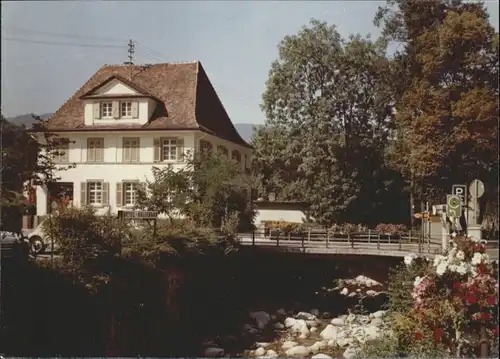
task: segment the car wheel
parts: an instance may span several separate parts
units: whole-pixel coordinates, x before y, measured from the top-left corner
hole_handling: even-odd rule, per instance
[[[45,249],[45,245],[41,237],[39,236],[34,236],[29,239],[30,247],[30,252],[35,255],[42,254]]]

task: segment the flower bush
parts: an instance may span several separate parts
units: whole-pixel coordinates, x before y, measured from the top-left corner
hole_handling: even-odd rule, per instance
[[[380,233],[383,234],[393,235],[402,234],[406,233],[408,230],[406,226],[401,224],[391,224],[381,223],[376,226],[375,230]]]
[[[391,347],[394,352],[379,354],[383,356],[402,355],[412,357],[464,357],[474,357],[477,353],[480,326],[486,327],[491,345],[498,347],[498,292],[497,265],[490,260],[486,252],[485,243],[461,236],[453,236],[450,241],[448,250],[442,255],[438,255],[432,260],[412,254],[404,257],[404,266],[399,268],[391,277],[389,288],[391,318],[393,335],[392,339],[397,345]],[[371,356],[379,356],[372,352]]]

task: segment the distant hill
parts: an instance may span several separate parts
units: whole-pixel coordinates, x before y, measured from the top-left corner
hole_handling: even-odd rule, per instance
[[[27,127],[31,127],[31,126],[35,121],[32,116],[31,114],[22,114],[24,115],[19,115],[14,117],[8,118],[6,119],[10,122],[17,125],[24,125]],[[52,113],[46,113],[39,115],[41,118],[46,119],[52,115]]]
[[[257,125],[247,123],[236,123],[234,125],[240,135],[248,144],[251,140],[253,132],[253,127]],[[26,125],[24,126],[29,127],[35,122],[31,114],[24,114],[13,117],[6,119],[10,122],[17,125]],[[46,113],[39,116],[45,119],[51,116],[53,113]]]

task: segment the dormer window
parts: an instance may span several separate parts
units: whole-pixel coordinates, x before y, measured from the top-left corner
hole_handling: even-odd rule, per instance
[[[100,104],[101,112],[101,118],[112,118],[113,110],[113,106],[112,102],[103,102]]]
[[[120,117],[125,118],[132,118],[132,102],[130,101],[124,101],[120,103]]]

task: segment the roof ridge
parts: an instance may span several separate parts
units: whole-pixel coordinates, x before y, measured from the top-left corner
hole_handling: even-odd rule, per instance
[[[106,67],[126,67],[130,66],[135,67],[142,67],[150,65],[150,66],[171,65],[180,65],[195,64],[200,63],[199,59],[194,61],[189,61],[169,62],[165,62],[149,64],[106,64],[101,67],[101,68]]]
[[[46,121],[48,122],[57,114],[63,109],[66,104],[75,98],[77,94],[80,90],[81,89],[88,85],[100,72],[104,67],[109,66],[106,64],[104,64],[96,71],[94,73],[84,84],[84,85],[77,88],[73,95],[68,98],[63,104],[63,105],[58,108]]]

